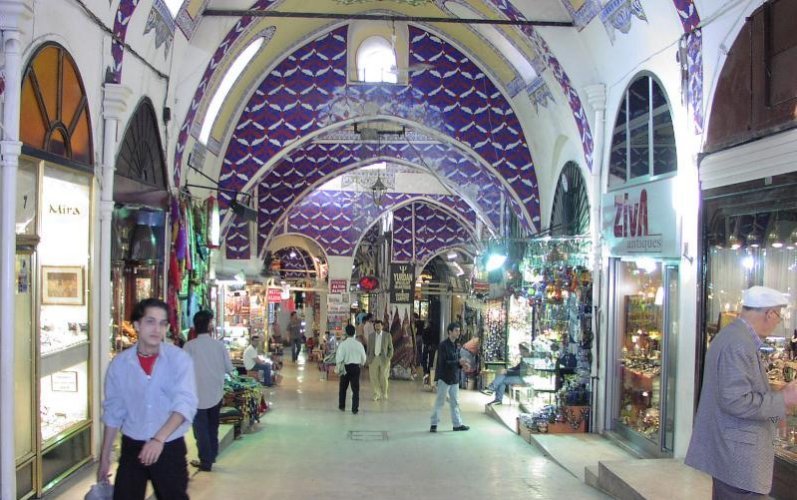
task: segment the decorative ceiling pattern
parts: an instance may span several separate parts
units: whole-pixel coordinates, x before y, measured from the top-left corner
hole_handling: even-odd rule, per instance
[[[365,143],[342,143],[336,144],[308,143],[306,147],[292,152],[264,175],[258,185],[259,201],[258,227],[261,239],[267,237],[285,214],[290,212],[304,192],[308,192],[315,186],[345,171],[349,165],[387,157],[412,162],[418,159],[412,146],[399,142],[380,145]],[[508,197],[508,193],[498,178],[476,165],[473,160],[449,145],[425,143],[414,145],[424,156],[426,163],[435,170],[435,174],[453,186],[457,186],[460,196],[475,206],[488,220],[495,229],[500,222],[500,201],[502,192]],[[521,213],[518,205],[516,214]]]
[[[298,247],[288,247],[277,250],[273,256],[281,262],[281,269],[280,274],[283,279],[303,279],[313,277],[315,273],[315,266],[312,258],[306,250]]]
[[[451,248],[460,247],[474,243],[472,234],[457,220],[452,220],[450,213],[439,208],[422,202],[413,203],[416,256],[414,262],[425,262],[433,256]],[[394,217],[394,228],[397,222]],[[394,245],[394,252],[397,250]]]
[[[114,17],[114,25],[113,30],[114,36],[111,47],[113,66],[107,70],[106,81],[110,81],[113,83],[121,83],[122,70],[124,54],[124,45],[129,23],[138,5],[139,0],[121,0]]]
[[[293,209],[288,217],[286,232],[302,234],[315,240],[328,255],[347,256],[353,255],[357,244],[366,229],[384,212],[407,203],[418,196],[406,193],[386,193],[381,208],[375,206],[369,192],[318,190],[303,199],[301,203]],[[459,197],[447,195],[425,195],[424,197],[450,209],[448,220],[459,221],[472,227],[475,223],[475,214]],[[264,248],[264,241],[261,240],[259,248]]]
[[[378,106],[378,115],[399,117],[415,121],[446,135],[472,150],[503,177],[529,217],[519,218],[528,225],[538,226],[539,221],[539,202],[535,172],[526,140],[509,103],[481,70],[460,52],[436,36],[417,28],[410,27],[410,45],[411,63],[432,63],[433,68],[412,75],[408,86],[372,84],[346,85],[346,27],[342,27],[312,41],[290,55],[263,80],[245,108],[235,129],[223,161],[220,183],[224,189],[239,190],[262,174],[267,162],[304,135],[361,115],[366,106]],[[221,195],[228,202],[230,195]]]

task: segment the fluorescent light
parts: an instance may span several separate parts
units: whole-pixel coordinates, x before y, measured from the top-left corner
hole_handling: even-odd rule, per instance
[[[494,271],[502,267],[506,260],[508,256],[501,254],[490,254],[487,261],[486,266],[486,271],[489,272]]]
[[[453,261],[454,260],[458,257],[458,253],[455,251],[449,251],[447,254],[447,258],[449,261]]]
[[[221,83],[217,89],[206,111],[199,138],[199,140],[202,144],[207,145],[213,125],[222,105],[233,85],[250,61],[261,47],[264,41],[263,37],[259,37],[244,49],[230,66]]]

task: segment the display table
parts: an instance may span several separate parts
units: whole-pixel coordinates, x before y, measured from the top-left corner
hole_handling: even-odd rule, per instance
[[[230,411],[230,415],[227,419],[236,426],[236,437],[242,433],[247,431],[256,423],[260,421],[260,416],[265,410],[265,403],[262,395],[260,382],[251,377],[245,376],[240,376],[232,380],[225,382],[224,390],[224,394],[222,406],[234,408],[238,411],[239,415],[234,415]]]

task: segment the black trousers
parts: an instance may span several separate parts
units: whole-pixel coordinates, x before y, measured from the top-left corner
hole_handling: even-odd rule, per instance
[[[222,401],[220,401],[215,405],[206,409],[198,409],[193,422],[193,432],[196,440],[199,459],[203,468],[210,469],[215,462],[218,454],[218,434],[220,422],[220,412]]]
[[[424,374],[429,374],[434,364],[436,349],[437,351],[437,346],[424,344],[423,349],[422,355],[421,364]]]
[[[345,410],[346,397],[349,384],[351,384],[352,394],[352,411],[357,412],[359,408],[359,400],[360,378],[361,367],[357,364],[347,364],[345,367],[346,373],[340,377],[339,388],[339,407],[341,410]]]
[[[157,461],[149,466],[144,466],[139,460],[138,456],[145,442],[132,439],[123,435],[120,459],[114,483],[114,500],[141,500],[145,499],[147,480],[152,481],[157,499],[170,500],[188,500],[187,488],[188,478],[185,441],[182,437],[164,444],[163,450]]]

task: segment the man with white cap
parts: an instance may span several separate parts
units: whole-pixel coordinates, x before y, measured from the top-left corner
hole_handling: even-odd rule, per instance
[[[772,484],[774,457],[773,442],[778,424],[785,419],[787,407],[797,406],[797,381],[790,382],[781,391],[774,391],[769,386],[765,364],[760,355],[763,339],[772,333],[782,320],[782,308],[788,304],[785,295],[768,287],[755,286],[743,291],[742,310],[737,320],[723,328],[712,341],[706,357],[703,384],[692,436],[685,463],[713,476],[713,499],[767,498]]]

